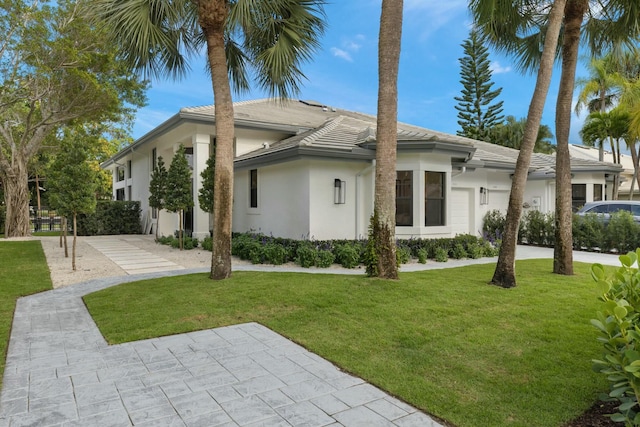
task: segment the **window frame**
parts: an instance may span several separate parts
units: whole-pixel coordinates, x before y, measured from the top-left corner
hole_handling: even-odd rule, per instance
[[[436,171],[424,171],[424,227],[439,227],[447,225],[446,212],[447,193],[446,192],[446,172]],[[440,178],[439,187],[439,195],[435,196],[432,191],[430,195],[429,179],[430,175],[436,175]],[[439,208],[434,208],[438,210],[437,214],[438,222],[430,222],[430,215],[434,211],[429,209],[433,204],[428,201],[439,201]]]
[[[398,170],[396,174],[395,201],[396,208],[395,217],[395,223],[396,227],[413,227],[413,201],[414,197],[413,172],[412,170]],[[401,213],[399,210],[399,206],[406,206]],[[399,222],[399,218],[401,219],[406,217],[407,219]],[[408,201],[408,206],[406,205]]]

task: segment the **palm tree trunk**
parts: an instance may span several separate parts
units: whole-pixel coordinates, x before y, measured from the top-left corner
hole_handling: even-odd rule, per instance
[[[380,22],[379,45],[379,79],[377,125],[375,195],[374,210],[373,236],[377,258],[377,271],[379,277],[387,279],[398,279],[395,239],[395,197],[397,142],[397,82],[401,41],[403,0],[383,0]]]
[[[522,207],[529,166],[536,140],[548,91],[550,86],[554,61],[566,0],[555,0],[549,15],[549,22],[535,87],[528,113],[522,144],[517,161],[511,189],[504,233],[497,264],[491,283],[503,287],[508,288],[516,286],[515,267],[515,256],[519,224],[522,211]]]
[[[199,20],[207,41],[207,52],[211,73],[214,96],[216,136],[214,183],[213,229],[212,250],[211,279],[222,280],[231,276],[231,242],[233,187],[233,159],[234,121],[233,104],[228,76],[224,42],[225,26],[228,10],[227,1],[223,0],[198,1],[198,12]]]
[[[637,181],[638,187],[640,190],[640,177],[638,173],[639,169],[639,162],[637,148],[635,143],[629,144],[629,149],[632,160],[634,171],[630,189],[629,200],[633,200],[635,185]]]
[[[588,0],[569,0],[565,8],[564,31],[562,51],[562,69],[556,108],[556,134],[557,138],[556,161],[556,193],[555,230],[554,261],[553,272],[557,274],[573,275],[572,202],[571,167],[568,142],[569,138],[573,96],[580,38],[580,32],[583,19],[588,6]]]

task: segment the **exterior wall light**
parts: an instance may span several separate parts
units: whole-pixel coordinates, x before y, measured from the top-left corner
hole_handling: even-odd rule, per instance
[[[346,182],[336,178],[334,181],[334,204],[345,204],[346,202]]]

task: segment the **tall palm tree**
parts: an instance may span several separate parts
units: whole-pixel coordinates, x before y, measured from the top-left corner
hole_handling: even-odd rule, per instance
[[[397,137],[397,110],[398,92],[397,83],[401,42],[403,4],[403,0],[383,0],[380,22],[378,63],[379,68],[378,111],[377,117],[375,198],[372,231],[377,259],[377,272],[379,277],[390,279],[398,279],[395,240],[395,194],[396,172]]]
[[[524,193],[530,163],[550,83],[564,11],[567,0],[556,0],[549,4],[547,9],[537,7],[529,8],[530,3],[525,0],[513,2],[510,7],[503,7],[503,3],[498,0],[471,0],[470,6],[476,25],[498,49],[510,51],[514,46],[523,42],[539,53],[541,59],[534,91],[528,112],[523,141],[516,164],[516,169],[513,177],[504,234],[498,260],[491,283],[503,287],[508,288],[516,286],[515,267],[515,256],[519,223],[522,212]],[[541,38],[529,35],[526,31],[530,24],[541,21],[542,15],[548,13],[548,23],[541,54],[539,50]],[[522,20],[522,16],[526,16],[531,20],[528,24]]]
[[[154,77],[163,76],[182,77],[188,69],[188,58],[205,45],[214,95],[216,135],[213,224],[213,242],[211,278],[217,280],[228,278],[231,274],[231,232],[232,210],[234,116],[231,86],[237,91],[248,90],[250,70],[255,75],[257,84],[271,94],[286,98],[298,92],[302,77],[301,63],[308,59],[318,46],[318,39],[324,29],[323,0],[97,0],[98,18],[109,26],[113,38],[132,67]]]

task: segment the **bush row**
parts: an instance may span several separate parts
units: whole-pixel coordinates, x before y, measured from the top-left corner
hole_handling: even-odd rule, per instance
[[[78,235],[88,236],[93,235],[142,234],[140,202],[134,201],[98,201],[94,214],[86,214],[78,215],[77,221],[78,229]]]
[[[582,250],[606,252],[616,251],[622,254],[640,247],[640,224],[636,223],[631,213],[624,211],[620,211],[611,215],[609,222],[606,226],[602,218],[597,214],[588,214],[584,216],[574,215],[572,224],[573,246],[575,250]],[[518,243],[542,246],[553,246],[555,239],[555,222],[553,214],[544,214],[537,211],[529,211],[524,215],[519,224]],[[506,218],[500,211],[495,210],[487,213],[484,218],[483,229],[483,234],[488,240],[501,239]]]
[[[272,237],[254,233],[233,234],[232,247],[232,254],[255,264],[270,264],[279,265],[288,262],[294,262],[303,267],[328,267],[335,262],[346,268],[354,268],[363,263],[367,244],[367,240],[328,240],[324,241],[298,240]],[[471,235],[460,235],[453,238],[431,239],[399,239],[396,243],[398,264],[406,264],[413,258],[425,264],[429,258],[433,259],[439,262],[445,262],[450,258],[477,258],[497,255],[498,248],[487,241]]]

